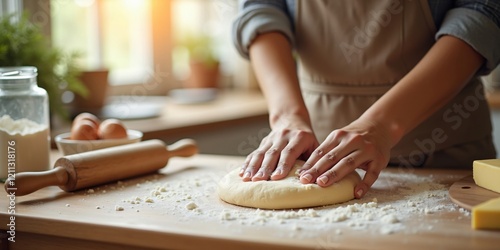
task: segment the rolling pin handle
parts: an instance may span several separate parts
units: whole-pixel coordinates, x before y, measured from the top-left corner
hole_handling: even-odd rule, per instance
[[[46,171],[40,172],[28,172],[20,173],[16,174],[14,178],[8,178],[5,182],[5,190],[9,193],[15,193],[16,196],[21,196],[29,194],[38,190],[45,187],[52,186],[60,186],[65,185],[68,181],[68,173],[64,167],[55,167],[54,169]]]
[[[178,141],[168,146],[167,145],[167,149],[169,156],[188,157],[192,156],[198,153],[198,148],[196,143],[195,140],[191,139],[182,139]]]

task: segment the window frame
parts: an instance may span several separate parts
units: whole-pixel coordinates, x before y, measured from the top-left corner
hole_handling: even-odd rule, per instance
[[[152,47],[153,69],[148,78],[145,82],[132,83],[126,84],[110,85],[108,89],[108,95],[166,95],[170,89],[178,88],[182,86],[181,80],[175,78],[173,72],[172,54],[174,37],[173,36],[172,19],[170,14],[172,10],[172,2],[175,0],[151,0]],[[41,27],[43,34],[51,41],[51,18],[50,7],[51,1],[68,1],[66,0],[0,0],[3,1],[17,1],[21,9],[31,12],[30,20]],[[225,82],[231,82],[230,86],[241,89],[258,89],[258,83],[251,67],[250,62],[239,57],[236,61],[236,74],[231,75],[229,79],[224,79]],[[103,0],[95,0],[99,2]]]
[[[170,15],[166,14],[171,11],[171,0],[151,0],[152,47],[153,53],[152,72],[148,72],[148,76],[144,82],[130,83],[126,84],[110,85],[108,89],[108,95],[165,95],[171,88],[175,88],[178,84],[171,74],[172,63],[171,59],[172,43],[171,32],[172,34]],[[50,8],[51,0],[18,0],[20,6],[24,10],[30,13],[30,20],[41,28],[42,33],[51,41],[51,13]],[[103,0],[95,0],[98,5]]]

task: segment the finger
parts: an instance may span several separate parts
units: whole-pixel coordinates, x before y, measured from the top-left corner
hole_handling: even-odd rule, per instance
[[[240,177],[244,176],[246,172],[250,173],[246,175],[253,175],[254,171],[252,171],[252,168],[254,168],[255,162],[257,162],[257,170],[259,166],[260,167],[261,163],[263,156],[262,152],[267,150],[267,149],[271,147],[272,143],[268,143],[268,137],[264,137],[261,141],[257,149],[256,149],[247,156],[245,161],[239,173]],[[248,169],[250,171],[245,171]],[[252,166],[250,169],[249,166]]]
[[[311,183],[316,182],[317,178],[322,175],[329,169],[330,169],[339,161],[339,157],[338,157],[336,152],[332,150],[324,155],[324,156],[317,161],[315,165],[308,170],[301,173],[300,178],[301,183]],[[334,172],[331,173],[334,174]]]
[[[250,163],[251,160],[253,155],[253,152],[251,153],[246,157],[244,162],[243,163],[239,172],[239,176],[242,177],[243,177],[243,176],[245,172],[245,171]]]
[[[356,151],[341,159],[337,164],[322,174],[316,179],[316,183],[320,186],[325,187],[329,186],[336,182],[340,181],[342,179],[361,165],[365,164],[366,160],[362,155],[361,151]]]
[[[282,158],[278,164],[276,169],[275,170],[271,175],[271,180],[278,180],[282,179],[287,176],[294,165],[296,160],[292,159],[294,158],[288,157],[290,158]]]
[[[264,158],[264,154],[268,150],[264,148],[259,148],[253,152],[250,160],[244,171],[242,178],[243,178],[243,181],[250,181],[253,179],[252,178],[261,166]]]
[[[276,167],[277,163],[279,159],[280,153],[282,149],[282,145],[277,147],[272,147],[268,150],[266,152],[260,167],[253,177],[252,176],[252,181],[268,180],[271,174],[274,170]]]
[[[271,178],[273,180],[277,180],[282,179],[287,176],[297,160],[300,156],[306,150],[307,144],[301,144],[301,138],[291,140],[289,144],[283,149],[280,156],[280,160],[275,171],[272,173]]]
[[[307,160],[299,170],[299,174],[301,174],[306,171],[310,169],[323,157],[325,153],[324,148],[322,148],[321,146],[314,150],[313,152]]]
[[[299,170],[299,175],[304,178],[305,183],[311,183],[319,174],[324,172],[327,169],[332,166],[336,163],[335,159],[337,155],[334,151],[329,148],[333,148],[333,144],[326,147],[320,145],[311,155],[309,158]],[[330,164],[329,166],[325,166],[324,164]]]
[[[321,186],[328,186],[341,179],[348,173],[352,171],[357,167],[369,161],[370,154],[365,152],[367,151],[359,149],[366,147],[361,137],[357,136],[347,138],[344,131],[336,131],[336,133],[332,133],[333,141],[342,140],[337,146],[324,156],[319,159],[313,167],[312,169],[305,172],[301,175],[301,183],[310,183],[315,182]],[[333,168],[336,164],[337,166],[328,173],[324,174],[327,170]],[[345,168],[345,170],[341,171],[338,170]],[[364,152],[362,156],[360,152]]]
[[[304,184],[317,182],[318,177],[324,174],[327,170],[332,168],[334,166],[347,155],[351,154],[354,149],[350,150],[355,146],[343,147],[341,142],[340,144],[325,154],[322,153],[322,149],[317,150],[316,156],[321,156],[314,164],[314,165],[307,170],[301,172],[300,177],[300,181]],[[321,179],[328,181],[328,177],[324,177]],[[331,171],[330,174],[334,175],[336,173]],[[330,147],[333,145],[329,143]]]
[[[301,175],[308,170],[312,169],[326,154],[327,159],[331,159],[335,157],[335,153],[329,154],[328,156],[328,152],[332,151],[335,147],[339,146],[340,141],[341,141],[339,137],[337,136],[338,132],[333,132],[322,142],[310,156],[304,164],[299,170],[299,174],[301,174]],[[318,172],[320,171],[317,169],[311,171]],[[310,176],[311,178],[310,182],[311,180],[312,182],[314,176]]]
[[[375,169],[374,170],[372,165],[372,167],[368,169],[373,169],[366,172],[362,181],[357,185],[356,186],[354,190],[355,194],[355,197],[359,199],[363,197],[371,187],[376,180],[377,180],[381,170]]]

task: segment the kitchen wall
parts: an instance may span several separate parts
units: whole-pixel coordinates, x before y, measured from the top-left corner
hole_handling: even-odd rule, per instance
[[[497,158],[500,158],[500,107],[495,104],[491,106],[491,113],[492,117],[493,129],[494,142],[497,148]],[[483,77],[483,81],[486,87],[486,91],[494,94],[495,95],[499,95],[496,93],[500,92],[500,65],[492,72],[487,77]]]
[[[493,108],[491,111],[492,116],[493,130],[494,142],[496,146],[497,150],[497,158],[499,158],[500,154],[500,108]]]

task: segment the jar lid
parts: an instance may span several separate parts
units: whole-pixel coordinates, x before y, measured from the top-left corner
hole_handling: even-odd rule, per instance
[[[36,83],[37,72],[37,68],[32,66],[25,66],[21,67],[0,67],[0,84],[17,84],[28,83],[26,84]]]

